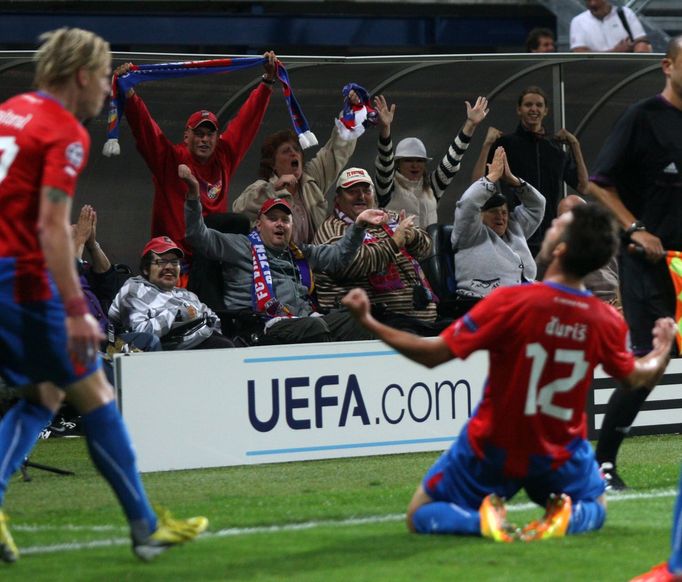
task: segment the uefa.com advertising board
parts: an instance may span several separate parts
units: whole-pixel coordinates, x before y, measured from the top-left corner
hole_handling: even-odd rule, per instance
[[[457,437],[481,396],[487,363],[487,352],[478,352],[465,361],[453,361],[431,370],[406,360],[380,341],[241,348],[226,350],[148,353],[116,357],[119,404],[136,446],[141,471],[150,471],[210,467],[422,451],[443,450]]]

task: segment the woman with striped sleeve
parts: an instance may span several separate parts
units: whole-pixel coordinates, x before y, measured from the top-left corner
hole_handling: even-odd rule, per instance
[[[427,173],[427,162],[431,160],[427,155],[425,146],[421,140],[415,137],[402,139],[394,150],[391,135],[391,126],[395,111],[395,103],[389,107],[384,96],[380,95],[375,98],[375,107],[378,113],[378,124],[380,131],[378,142],[378,153],[375,163],[375,176],[376,192],[379,206],[399,212],[404,209],[407,215],[415,215],[417,226],[425,228],[429,225],[437,222],[437,205],[444,191],[454,178],[460,167],[461,160],[478,125],[486,116],[489,110],[487,98],[479,96],[473,106],[466,101],[467,119],[438,165],[431,173]]]

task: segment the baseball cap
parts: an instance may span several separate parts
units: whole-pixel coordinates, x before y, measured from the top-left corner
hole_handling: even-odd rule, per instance
[[[184,257],[184,252],[167,236],[160,236],[151,239],[145,246],[142,251],[141,256],[144,257],[149,251],[159,254],[163,254],[167,252],[173,251],[177,253],[179,257]]]
[[[290,204],[286,199],[282,198],[270,198],[265,201],[258,212],[258,216],[266,213],[275,207],[280,207],[285,210],[288,214],[292,214],[292,210]]]
[[[353,167],[342,171],[337,181],[336,188],[348,188],[357,183],[365,183],[371,185],[373,184],[371,177],[365,169]]]
[[[502,206],[502,205],[507,203],[507,199],[502,195],[498,193],[494,193],[485,203],[480,210],[484,211]]]
[[[191,129],[195,129],[203,123],[209,123],[214,126],[217,131],[218,127],[218,120],[215,114],[207,110],[199,110],[194,113],[188,118],[186,126]]]
[[[423,143],[420,139],[413,137],[402,139],[398,144],[397,144],[394,157],[397,160],[403,158],[421,158],[427,160],[432,160],[427,155],[426,149]]]

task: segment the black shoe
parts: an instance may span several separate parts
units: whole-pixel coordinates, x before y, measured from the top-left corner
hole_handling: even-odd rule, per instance
[[[620,492],[628,489],[627,485],[619,475],[614,464],[610,462],[605,462],[600,465],[600,471],[606,483],[606,490],[613,492]]]
[[[67,437],[82,436],[82,430],[80,425],[79,418],[69,419],[59,416],[53,420],[52,424],[46,428],[43,432],[50,432],[47,436],[40,438],[56,438]]]

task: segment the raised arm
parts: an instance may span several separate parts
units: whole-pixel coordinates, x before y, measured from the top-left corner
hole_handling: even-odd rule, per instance
[[[181,164],[178,168],[178,175],[188,186],[185,203],[186,239],[194,249],[210,259],[229,262],[233,259],[238,259],[236,249],[240,244],[248,246],[248,239],[243,235],[238,234],[222,233],[206,227],[203,219],[201,205],[199,198],[199,185],[188,166]]]
[[[486,165],[489,159],[491,149],[496,142],[503,136],[502,132],[498,129],[494,127],[489,127],[486,134],[481,150],[473,168],[471,178],[472,182],[477,180],[486,174]]]
[[[85,205],[81,212],[85,211],[86,215],[86,220],[90,221],[90,233],[85,243],[85,247],[90,255],[92,268],[94,273],[101,274],[107,272],[111,267],[110,261],[97,240],[97,214],[94,208],[89,205]]]
[[[99,342],[104,338],[97,322],[89,312],[87,304],[81,289],[74,262],[74,246],[69,218],[71,209],[71,198],[63,191],[50,186],[42,186],[38,222],[39,238],[48,268],[59,291],[65,307],[68,348],[73,357],[78,361],[87,365],[95,359]]]
[[[454,249],[468,248],[479,242],[479,238],[484,237],[485,229],[481,215],[481,209],[487,200],[496,193],[495,183],[486,178],[481,178],[470,185],[458,201],[456,205],[454,216],[454,224],[451,241]]]
[[[577,183],[575,187],[579,194],[584,195],[587,191],[589,179],[588,171],[584,159],[578,138],[563,127],[555,134],[555,139],[561,143],[568,144],[571,150],[572,156],[575,162],[576,178]]]
[[[411,360],[430,368],[437,366],[453,359],[453,355],[445,342],[441,337],[431,338],[420,337],[410,333],[398,330],[380,323],[371,315],[369,298],[364,290],[356,288],[351,291],[340,301],[350,312],[357,321],[381,340]]]
[[[153,175],[162,175],[164,163],[166,156],[170,155],[173,145],[163,132],[151,115],[143,101],[138,95],[134,94],[130,99],[126,99],[125,114],[136,142],[136,146]]]
[[[236,115],[228,124],[220,136],[220,141],[225,144],[229,151],[233,160],[233,168],[238,165],[248,150],[259,130],[270,100],[275,80],[275,63],[277,59],[274,51],[268,51],[262,56],[267,59],[263,66],[264,70],[262,81],[250,94],[247,100],[240,108]]]
[[[466,100],[467,118],[463,126],[455,137],[438,166],[430,175],[430,181],[436,200],[440,199],[444,191],[459,171],[461,166],[461,161],[477,126],[485,119],[489,111],[487,98],[479,96],[473,106]]]
[[[395,167],[394,150],[391,135],[391,125],[394,118],[396,105],[394,103],[389,107],[383,94],[375,97],[374,104],[378,114],[379,135],[377,145],[377,156],[375,160],[375,182],[377,199],[379,207],[385,207],[390,202],[394,184]]]
[[[76,222],[72,227],[72,234],[73,236],[75,259],[82,259],[86,242],[91,235],[92,227],[92,220],[87,209],[92,207],[88,205],[84,205],[81,209],[78,220]]]
[[[670,358],[670,354],[675,336],[676,324],[672,318],[663,318],[657,320],[652,331],[653,341],[652,340],[653,350],[646,355],[636,360],[634,369],[623,381],[626,386],[633,389],[644,386],[650,390],[656,385],[664,373]]]
[[[317,153],[313,158],[304,164],[304,173],[311,179],[316,182],[322,192],[325,193],[334,185],[340,173],[347,164],[356,148],[357,140],[353,139],[348,141],[344,140],[340,135],[335,125],[329,140]],[[316,229],[320,224],[315,224]]]

